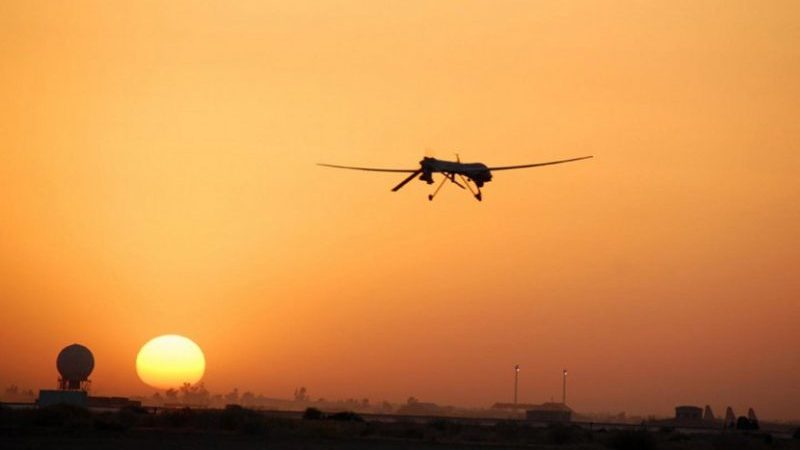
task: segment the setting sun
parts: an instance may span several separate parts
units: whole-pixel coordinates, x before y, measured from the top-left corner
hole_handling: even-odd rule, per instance
[[[136,361],[136,367],[139,378],[145,383],[153,387],[163,389],[176,388],[185,383],[194,384],[202,378],[205,370],[205,359],[202,351],[198,345],[188,338],[177,335],[163,335],[150,340],[140,349]]]

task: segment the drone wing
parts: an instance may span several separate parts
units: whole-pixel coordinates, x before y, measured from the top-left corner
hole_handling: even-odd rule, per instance
[[[420,169],[395,169],[375,168],[363,167],[345,166],[319,163],[316,165],[327,167],[344,169],[357,170],[379,172],[407,173],[415,173]]]
[[[558,164],[576,161],[592,158],[594,156],[585,156],[581,157],[563,160],[554,161],[539,163],[520,165],[509,166],[491,167],[487,168],[491,171],[505,170],[516,169],[529,168],[550,165]]]

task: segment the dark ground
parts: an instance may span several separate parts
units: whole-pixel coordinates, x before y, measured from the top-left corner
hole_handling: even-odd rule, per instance
[[[163,411],[155,414],[137,408],[111,413],[94,413],[73,407],[51,407],[31,410],[0,410],[0,449],[113,449],[128,450],[185,449],[287,449],[381,449],[390,450],[413,449],[601,449],[634,450],[674,449],[689,450],[698,449],[719,450],[800,449],[800,439],[756,431],[736,431],[688,434],[666,428],[657,431],[637,430],[589,430],[572,425],[535,426],[519,421],[505,421],[490,425],[466,424],[444,419],[434,419],[427,423],[397,422],[393,423],[367,422],[353,413],[308,419],[292,419],[268,417],[258,412],[237,408],[226,410],[181,410]]]

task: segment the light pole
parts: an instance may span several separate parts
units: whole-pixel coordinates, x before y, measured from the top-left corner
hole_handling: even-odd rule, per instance
[[[518,375],[520,370],[520,366],[517,364],[514,369],[515,369],[514,391],[514,406],[516,407],[518,400]]]
[[[566,405],[566,391],[567,373],[567,369],[563,369],[563,374],[562,395],[562,404]]]

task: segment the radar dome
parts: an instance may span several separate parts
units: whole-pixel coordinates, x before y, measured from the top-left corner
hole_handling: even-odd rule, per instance
[[[73,344],[62,349],[57,358],[57,368],[63,379],[66,380],[76,382],[87,380],[94,367],[94,359],[92,354],[88,348],[79,344]]]

